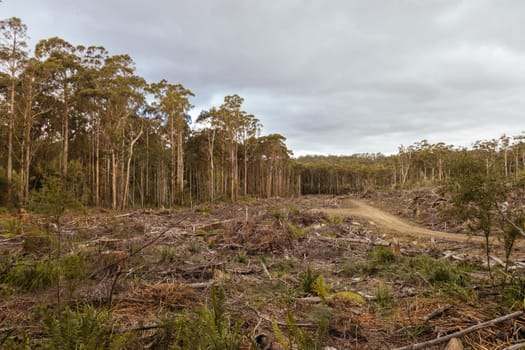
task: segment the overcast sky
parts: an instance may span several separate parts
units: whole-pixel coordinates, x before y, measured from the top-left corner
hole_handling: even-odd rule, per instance
[[[0,4],[1,18],[20,17],[27,26],[32,45],[41,39],[58,36],[76,45],[103,45],[111,54],[128,53],[134,59],[138,73],[152,83],[164,78],[173,83],[182,83],[196,94],[194,114],[213,105],[219,105],[225,95],[236,93],[245,98],[244,110],[261,118],[265,133],[282,133],[295,154],[349,154],[361,152],[395,152],[400,144],[408,145],[421,140],[467,146],[476,140],[520,134],[525,128],[525,1],[517,0],[243,0],[3,0]]]

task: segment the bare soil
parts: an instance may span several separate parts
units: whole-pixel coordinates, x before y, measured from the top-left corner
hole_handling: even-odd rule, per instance
[[[343,208],[337,208],[323,209],[323,211],[330,215],[340,215],[350,217],[354,216],[368,220],[372,224],[378,226],[378,228],[386,232],[393,232],[397,234],[448,240],[449,241],[483,243],[484,237],[474,236],[464,233],[454,233],[432,230],[425,228],[396,216],[376,207],[366,204],[363,200],[355,199],[347,199],[342,202]]]

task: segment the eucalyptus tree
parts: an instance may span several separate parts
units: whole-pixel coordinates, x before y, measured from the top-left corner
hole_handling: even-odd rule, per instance
[[[269,134],[271,135],[263,136],[258,138],[258,152],[260,161],[262,166],[261,173],[265,178],[261,179],[261,188],[266,197],[279,196],[285,194],[286,168],[286,164],[290,158],[291,153],[287,148],[285,142],[286,138],[279,134]]]
[[[172,179],[172,200],[176,199],[181,202],[184,189],[184,152],[183,148],[184,134],[188,129],[190,118],[188,113],[193,107],[189,101],[190,97],[195,95],[181,84],[171,84],[162,79],[159,83],[151,84],[150,88],[155,98],[154,105],[165,120],[168,132],[169,145],[171,153],[171,166],[173,170]]]
[[[145,105],[145,93],[146,83],[144,79],[134,74],[134,63],[128,55],[114,55],[105,59],[105,63],[101,70],[103,75],[102,79],[101,92],[104,96],[103,113],[101,119],[101,129],[110,159],[107,172],[111,174],[111,207],[116,210],[118,206],[123,207],[127,205],[129,180],[129,164],[133,156],[134,146],[143,133],[143,124],[136,121]]]
[[[228,149],[228,156],[230,163],[230,198],[233,202],[237,200],[238,182],[238,145],[238,137],[244,112],[241,109],[244,99],[238,95],[229,95],[224,98],[224,102],[220,107],[218,113],[218,124],[224,133],[226,142]]]
[[[77,108],[78,112],[84,115],[86,120],[86,130],[89,134],[89,146],[83,151],[87,151],[89,155],[89,174],[91,189],[92,203],[96,206],[100,206],[101,188],[101,159],[102,137],[101,120],[108,94],[106,93],[105,84],[104,66],[109,54],[103,46],[91,46],[87,47],[77,47],[82,68],[77,76],[78,88]]]
[[[13,140],[15,124],[15,91],[18,77],[24,68],[28,56],[27,47],[27,28],[18,17],[13,17],[8,19],[0,21],[0,66],[2,70],[9,77],[8,92],[9,96],[6,100],[8,101],[8,115],[7,122],[8,126],[7,135],[7,173],[8,197],[11,197],[11,187],[13,171]]]
[[[19,201],[24,204],[29,198],[30,167],[34,156],[38,149],[46,140],[46,135],[49,130],[48,113],[52,109],[53,101],[49,97],[48,89],[51,87],[47,84],[50,74],[43,63],[35,58],[31,58],[27,62],[26,66],[19,79],[20,81],[17,93],[17,99],[19,108],[18,113],[20,116],[20,136],[16,139],[20,140]]]
[[[78,73],[81,68],[79,56],[77,54],[77,48],[63,39],[57,37],[53,37],[38,42],[35,48],[35,56],[46,64],[48,70],[52,72],[54,89],[53,93],[56,99],[60,117],[60,133],[62,142],[61,159],[61,170],[63,178],[67,177],[69,156],[70,124],[71,119],[76,110],[77,76]]]
[[[469,228],[474,232],[478,231],[482,232],[485,238],[485,249],[488,268],[492,278],[490,263],[490,237],[499,232],[503,234],[506,262],[507,266],[510,254],[517,236],[525,237],[523,226],[525,222],[525,217],[521,201],[523,197],[524,181],[509,181],[505,172],[500,173],[496,167],[487,167],[487,155],[483,153],[461,150],[451,165],[451,175],[442,190],[450,198],[453,205],[452,214],[467,223]],[[494,145],[490,141],[489,146]]]
[[[212,109],[202,111],[197,119],[197,123],[205,125],[203,132],[206,136],[207,142],[207,147],[209,162],[209,197],[211,201],[215,201],[215,143],[218,130],[219,110],[215,107],[210,108]]]
[[[243,151],[243,194],[246,198],[247,194],[248,184],[248,167],[249,155],[253,150],[255,145],[255,141],[254,141],[260,132],[262,126],[258,118],[251,114],[243,113],[241,115],[240,119],[238,137],[239,143],[241,144]]]

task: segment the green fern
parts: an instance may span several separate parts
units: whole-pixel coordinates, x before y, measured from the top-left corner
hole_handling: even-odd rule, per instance
[[[42,349],[67,350],[72,349],[115,350],[124,348],[126,340],[126,334],[117,334],[113,333],[110,325],[108,312],[96,310],[93,306],[85,305],[76,310],[67,309],[59,315],[56,316],[48,311],[44,314],[43,323],[43,327],[46,340]]]
[[[313,291],[321,298],[323,302],[325,302],[329,295],[331,287],[328,283],[326,283],[323,275],[319,275],[315,280],[312,286]]]

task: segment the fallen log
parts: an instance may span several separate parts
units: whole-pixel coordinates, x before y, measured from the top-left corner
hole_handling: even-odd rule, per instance
[[[441,337],[431,340],[419,343],[397,348],[392,350],[413,350],[422,349],[439,344],[446,342],[453,338],[457,338],[466,334],[485,328],[489,327],[501,322],[508,320],[517,318],[523,315],[525,311],[516,311],[516,312],[503,316],[484,322],[475,325],[454,333]]]

